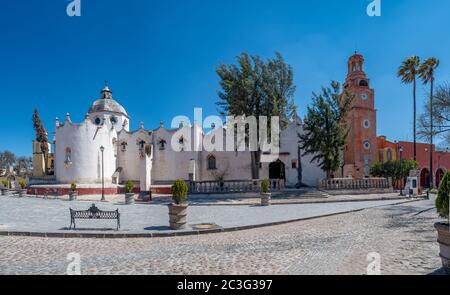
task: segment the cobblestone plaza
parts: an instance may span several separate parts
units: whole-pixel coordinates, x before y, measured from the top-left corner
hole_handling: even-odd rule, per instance
[[[362,211],[269,227],[227,233],[165,238],[137,239],[74,239],[42,238],[5,236],[0,238],[0,274],[65,274],[68,262],[67,255],[74,252],[81,255],[81,274],[222,274],[347,274],[362,275],[367,273],[367,254],[375,252],[380,254],[382,274],[422,275],[442,273],[436,233],[432,225],[439,220],[431,201],[418,201],[398,205],[384,204],[376,207],[372,206]]]

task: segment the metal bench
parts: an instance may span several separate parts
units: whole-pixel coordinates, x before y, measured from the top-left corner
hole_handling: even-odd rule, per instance
[[[71,220],[71,224],[69,229],[72,229],[72,225],[74,230],[75,228],[76,230],[76,225],[75,220],[78,219],[93,220],[91,219],[104,220],[117,220],[117,232],[120,228],[120,214],[118,209],[114,211],[103,211],[99,209],[94,205],[96,204],[92,204],[91,208],[85,211],[79,211],[71,209],[70,210]]]

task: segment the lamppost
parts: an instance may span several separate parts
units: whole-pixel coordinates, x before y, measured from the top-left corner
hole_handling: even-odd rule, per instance
[[[105,149],[102,145],[100,148],[101,153],[102,167],[102,194],[101,201],[103,202],[105,201],[104,186],[104,151]]]
[[[403,196],[404,177],[403,176],[403,148],[401,145],[399,149],[400,163],[401,179],[400,196]]]

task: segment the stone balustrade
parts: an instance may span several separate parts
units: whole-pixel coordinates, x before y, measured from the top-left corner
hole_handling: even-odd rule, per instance
[[[358,190],[379,189],[392,189],[392,180],[385,178],[370,178],[360,179],[344,178],[339,179],[328,179],[319,181],[319,189],[326,190]]]
[[[242,193],[261,192],[261,182],[264,180],[229,180],[225,181],[189,181],[189,190],[190,194],[213,194],[236,193]],[[284,189],[285,185],[284,180],[274,179],[275,180],[270,180],[271,184],[271,191],[279,191]]]

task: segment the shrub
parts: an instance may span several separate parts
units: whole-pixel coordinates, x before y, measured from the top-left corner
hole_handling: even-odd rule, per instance
[[[74,181],[71,185],[71,191],[74,192],[75,192],[77,188],[77,185]]]
[[[448,218],[449,216],[449,206],[450,184],[450,172],[447,172],[444,177],[441,183],[436,201],[436,205],[439,215],[444,218]]]
[[[175,182],[171,189],[173,202],[174,201],[177,204],[181,204],[186,202],[188,198],[187,199],[188,193],[188,187],[185,181],[180,179]]]
[[[19,182],[19,186],[22,188],[20,189],[25,189],[27,185],[26,181],[24,179],[20,179]]]
[[[130,180],[128,180],[125,185],[125,192],[128,193],[133,193],[134,187],[134,183]]]
[[[268,179],[266,179],[262,181],[261,186],[261,192],[264,193],[269,193],[270,189],[270,180]]]
[[[5,187],[3,188],[8,188],[9,186],[9,181],[5,179],[1,181],[3,186]]]

